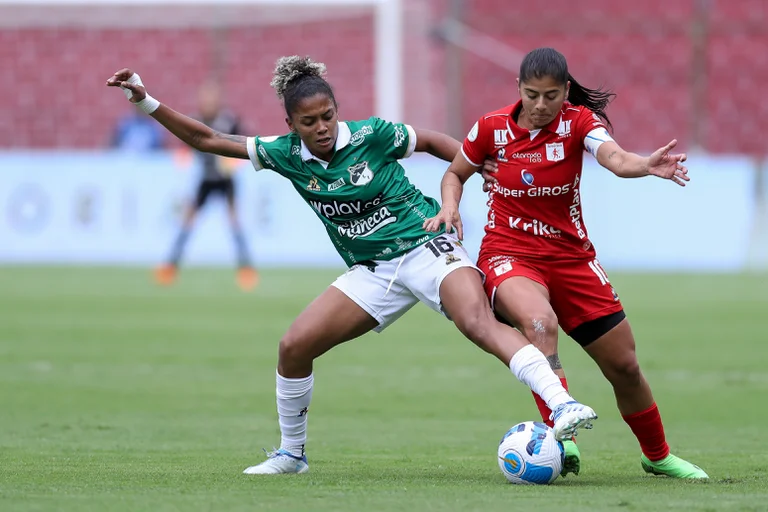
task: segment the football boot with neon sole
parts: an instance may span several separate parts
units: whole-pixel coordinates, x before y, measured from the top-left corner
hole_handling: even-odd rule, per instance
[[[642,453],[641,458],[641,466],[645,472],[650,474],[668,476],[673,478],[690,479],[707,479],[710,477],[701,468],[689,462],[674,455],[670,454],[658,461],[652,461]]]
[[[578,475],[580,471],[580,451],[574,440],[566,440],[562,442],[564,449],[564,460],[563,467],[560,474],[563,477],[570,473]]]

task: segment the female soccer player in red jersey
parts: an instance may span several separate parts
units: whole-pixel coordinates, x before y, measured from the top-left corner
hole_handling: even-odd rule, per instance
[[[550,47],[530,51],[521,64],[518,85],[521,101],[483,116],[471,129],[460,152],[449,166],[442,183],[442,208],[438,215],[424,222],[428,230],[456,228],[460,239],[463,233],[458,209],[464,183],[489,156],[498,161],[497,181],[489,192],[489,215],[477,265],[486,273],[485,288],[496,314],[515,326],[548,357],[551,366],[567,385],[557,352],[558,324],[587,351],[613,386],[619,410],[641,445],[641,465],[646,472],[681,478],[709,478],[700,468],[669,453],[661,418],[649,386],[640,369],[635,352],[635,341],[618,296],[599,262],[583,221],[579,188],[584,150],[589,151],[601,165],[620,177],[633,178],[654,175],[684,186],[688,179],[684,154],[671,154],[675,139],[646,158],[623,150],[610,136],[605,127],[611,125],[604,111],[614,94],[581,86],[570,76],[564,56]],[[581,458],[574,442],[567,441],[565,472],[579,473]],[[534,395],[545,422],[551,411]]]

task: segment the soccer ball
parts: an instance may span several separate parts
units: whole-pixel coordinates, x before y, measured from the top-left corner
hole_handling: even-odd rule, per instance
[[[553,482],[558,476],[562,470],[565,456],[562,443],[555,438],[553,430],[544,423],[531,421],[527,421],[513,426],[503,437],[498,448],[498,462],[502,472],[509,482],[516,484],[548,484]]]

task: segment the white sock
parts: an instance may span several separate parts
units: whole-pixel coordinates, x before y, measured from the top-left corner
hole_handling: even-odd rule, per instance
[[[298,457],[303,456],[307,435],[307,414],[311,399],[313,387],[313,375],[298,379],[284,378],[276,372],[276,382],[277,406],[281,436],[280,448],[285,450]]]
[[[574,400],[563,386],[559,378],[553,371],[544,355],[534,346],[529,344],[515,353],[509,364],[510,369],[515,376],[543,399],[551,410],[555,410],[557,406],[563,403]]]

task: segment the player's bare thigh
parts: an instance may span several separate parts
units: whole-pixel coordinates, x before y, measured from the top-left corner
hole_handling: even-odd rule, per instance
[[[377,326],[378,322],[350,298],[337,288],[331,286],[306,307],[302,313],[295,319],[280,342],[278,372],[285,378],[300,378],[308,376],[312,370],[312,361],[335,346],[365,334]]]
[[[445,277],[440,285],[439,293],[441,304],[450,319],[459,325],[472,322],[464,317],[476,316],[481,317],[485,321],[495,320],[482,284],[482,275],[473,267],[462,267],[451,272]]]
[[[527,339],[536,346],[547,356],[557,354],[558,321],[550,303],[549,293],[546,287],[530,278],[523,276],[511,276],[499,284],[494,294],[493,306],[496,313],[523,332]]]
[[[440,286],[440,298],[442,307],[462,333],[482,349],[494,355],[506,366],[518,350],[528,345],[528,341],[518,332],[509,326],[498,322],[494,316],[488,299],[483,286],[481,275],[474,267],[463,267],[453,271],[444,278]]]

